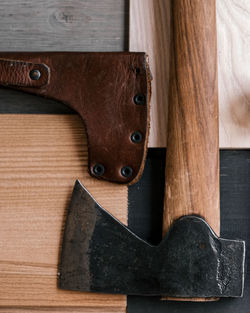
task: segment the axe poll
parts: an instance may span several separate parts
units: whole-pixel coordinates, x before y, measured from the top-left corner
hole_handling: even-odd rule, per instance
[[[164,222],[164,236],[162,242],[154,247],[135,235],[100,206],[80,183],[76,182],[68,212],[59,269],[59,287],[71,290],[144,295],[164,295],[170,297],[192,298],[239,297],[243,296],[244,274],[245,244],[242,240],[230,240],[219,238],[220,226],[219,189],[218,103],[217,68],[216,24],[215,0],[172,0],[173,33],[172,44],[168,136],[168,144],[166,162],[166,176]]]

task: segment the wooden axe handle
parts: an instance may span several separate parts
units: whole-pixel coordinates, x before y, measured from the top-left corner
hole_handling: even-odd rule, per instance
[[[218,133],[218,104],[216,21],[216,7],[215,0],[172,0],[172,16],[173,28],[170,85],[169,120],[168,125],[168,144],[166,162],[166,175],[164,219],[163,226],[165,234],[174,221],[184,215],[197,214],[204,218],[215,232],[219,236],[220,228],[219,185],[219,156]]]
[[[173,27],[169,101],[168,132],[168,141],[166,161],[166,178],[163,223],[163,234],[167,232],[173,221],[184,215],[196,214],[201,216],[206,220],[218,236],[220,232],[219,180],[219,151],[218,128],[217,48],[216,29],[216,7],[215,0],[172,0],[172,27]],[[219,299],[191,298],[185,299],[177,298],[166,298],[172,300],[206,301]]]

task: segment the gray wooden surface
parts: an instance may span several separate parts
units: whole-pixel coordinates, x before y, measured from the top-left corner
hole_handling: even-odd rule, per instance
[[[105,51],[119,51],[125,48],[127,40],[125,39],[124,32],[127,16],[123,13],[128,10],[128,1],[124,0],[0,0],[0,27],[1,51]]]
[[[120,51],[127,50],[128,46],[128,30],[129,0],[0,0],[0,51]],[[71,113],[65,106],[44,99],[29,95],[23,94],[5,89],[0,89],[0,113]]]

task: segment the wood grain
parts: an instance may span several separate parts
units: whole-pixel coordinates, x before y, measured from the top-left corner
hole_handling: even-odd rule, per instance
[[[0,23],[1,51],[118,51],[126,49],[126,37],[127,33],[124,30],[126,18],[126,0],[107,0],[103,1],[97,0],[59,0],[42,0],[38,1],[26,0],[1,0]]]
[[[218,42],[218,57],[219,91],[220,117],[220,147],[227,148],[250,148],[250,59],[249,55],[250,51],[250,43],[249,39],[250,33],[250,1],[246,0],[217,0]]]
[[[90,309],[94,312],[103,312],[105,308],[110,308],[111,312],[125,312],[126,300],[124,296],[99,295],[91,293],[68,292],[57,289],[57,268],[61,236],[63,231],[64,217],[75,180],[79,179],[95,197],[98,202],[123,222],[127,223],[127,187],[99,181],[90,177],[87,172],[87,148],[85,131],[79,117],[75,115],[0,115],[1,130],[0,135],[1,148],[0,153],[0,306],[28,307],[32,306],[57,307],[82,307],[82,313]]]
[[[248,38],[250,34],[250,1],[246,0],[217,0],[217,20],[218,56],[219,100],[220,122],[219,134],[220,136],[219,148],[250,148],[250,94],[249,90],[250,82],[250,59],[249,57],[250,45]],[[170,17],[170,0],[130,0],[130,33],[129,42],[131,51],[139,51],[144,50],[149,53],[153,82],[151,132],[148,144],[152,147],[166,147],[167,121],[167,112],[165,107],[167,95],[169,71],[170,31],[169,23]]]
[[[166,177],[164,223],[164,232],[165,234],[174,221],[184,215],[196,214],[204,217],[215,232],[219,235],[220,223],[219,194],[219,157],[218,134],[218,95],[217,62],[216,21],[215,0],[204,1],[200,0],[172,0],[173,26],[173,38],[171,64],[170,89],[169,93],[170,99],[168,129],[168,146],[166,158]]]
[[[127,190],[93,181],[88,179],[86,164],[87,156],[85,135],[80,134],[83,129],[76,116],[42,117],[6,116],[1,116],[1,144],[0,167],[1,171],[0,186],[1,199],[0,204],[0,312],[112,312],[116,313],[125,311],[126,305],[125,297],[80,294],[58,291],[56,287],[57,266],[60,238],[63,228],[63,221],[66,208],[75,179],[81,177],[104,205],[125,222],[127,218]],[[44,0],[40,1],[24,0],[1,1],[0,20],[1,51],[121,51],[127,48],[127,36],[128,0],[82,0]],[[0,113],[72,113],[68,108],[56,102],[9,90],[0,89]],[[114,192],[117,196],[109,197]]]
[[[128,0],[107,0],[103,1],[97,0],[42,0],[38,1],[30,0],[1,0],[0,9],[0,25],[1,51],[122,51],[128,48]],[[69,113],[69,110],[65,107],[60,106],[55,102],[32,96],[25,94],[21,94],[13,91],[0,89],[0,113],[52,113],[64,112]]]
[[[204,218],[218,236],[220,231],[219,183],[219,149],[218,126],[218,95],[217,62],[216,19],[215,0],[204,1],[200,0],[171,0],[172,9],[173,33],[170,80],[168,126],[168,146],[166,158],[166,173],[163,228],[164,235],[177,219],[186,215],[198,215]],[[208,301],[202,298],[200,299],[192,299],[192,301]]]
[[[118,313],[122,312],[125,313],[125,310],[122,308],[118,308],[106,307],[100,308],[84,307],[86,308],[80,307],[76,308],[68,307],[62,307],[64,308],[58,307],[33,307],[15,308],[3,307],[1,308],[0,309],[0,313],[35,313],[86,313]]]
[[[169,0],[130,0],[130,24],[129,47],[130,51],[145,51],[149,56],[150,69],[153,77],[152,84],[151,113],[151,124],[149,142],[149,147],[165,147],[167,140],[167,133],[166,129],[167,121],[168,93],[169,72],[170,58],[169,50],[170,42],[170,4]]]

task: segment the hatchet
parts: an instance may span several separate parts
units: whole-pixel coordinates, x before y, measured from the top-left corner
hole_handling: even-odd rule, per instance
[[[164,225],[164,236],[161,243],[155,246],[151,245],[134,234],[100,206],[79,181],[76,182],[69,207],[61,254],[59,269],[59,287],[63,289],[135,295],[164,295],[169,297],[196,298],[227,297],[239,297],[243,296],[244,276],[245,243],[240,240],[231,240],[219,238],[220,211],[219,206],[219,158],[218,135],[218,113],[216,27],[215,0],[172,0],[173,27],[168,134],[168,145],[166,161],[166,175]]]

